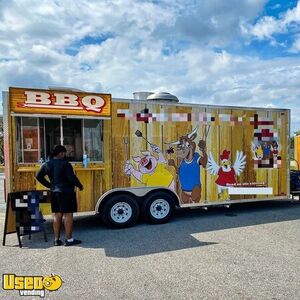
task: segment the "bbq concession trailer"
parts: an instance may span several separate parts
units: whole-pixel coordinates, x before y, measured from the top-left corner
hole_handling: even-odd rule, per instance
[[[84,191],[77,191],[79,212],[94,211],[100,213],[106,223],[118,227],[124,227],[134,224],[140,215],[153,223],[167,222],[176,207],[207,207],[213,205],[228,205],[235,203],[285,199],[289,197],[289,145],[290,111],[285,109],[219,106],[179,103],[176,97],[167,93],[149,94],[148,99],[111,99],[111,94],[90,93],[74,90],[18,88],[11,87],[8,92],[3,92],[6,188],[7,192],[45,189],[35,179],[36,172],[44,162],[50,158],[52,148],[58,144],[63,144],[67,149],[67,157],[84,187]]]

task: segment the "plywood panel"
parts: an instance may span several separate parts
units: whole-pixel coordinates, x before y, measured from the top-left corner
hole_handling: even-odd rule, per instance
[[[94,195],[94,199],[96,202],[98,198],[99,200],[100,195],[104,193],[112,188],[113,173],[112,168],[113,165],[112,160],[113,147],[112,146],[112,121],[110,120],[104,120],[103,123],[103,133],[104,155],[104,160],[103,164],[95,164],[95,167],[104,167],[104,170],[100,171],[94,171],[94,175],[97,174],[96,177],[101,181],[95,181],[95,176],[94,179],[95,188]]]
[[[152,121],[148,122],[150,123],[146,123],[146,137],[149,141],[151,143],[157,145],[163,152],[163,139],[162,122]],[[157,114],[161,113],[161,105],[155,104],[147,104],[147,107],[150,113],[157,113]],[[149,150],[149,144],[147,147],[148,147]]]
[[[93,183],[92,187],[93,195],[93,201],[92,210],[94,210],[97,202],[98,200],[102,195],[103,194],[111,188],[107,187],[107,185],[106,181],[109,180],[111,183],[111,179],[112,177],[110,171],[107,171],[107,169],[103,170],[95,170],[93,173]]]
[[[273,195],[268,195],[269,198],[272,198],[274,194],[275,195],[277,196],[279,193],[278,185],[279,179],[279,169],[273,168],[271,169],[267,169],[268,177],[267,184],[268,182],[268,187],[272,187],[273,191]],[[280,113],[278,114],[278,112],[271,112],[270,110],[269,115],[270,119],[273,120],[274,124],[274,132],[277,131],[278,133],[278,124],[277,119],[278,121],[278,116],[280,117]]]
[[[231,110],[220,109],[219,112],[219,155],[221,155],[222,154],[224,150],[230,151],[230,155],[229,159],[231,163],[232,168],[236,158],[236,152],[235,154],[232,150],[231,137],[232,137],[231,132],[231,125],[230,121],[231,115]],[[220,121],[222,115],[224,120],[225,121]]]
[[[125,187],[130,185],[130,178],[124,175],[124,169],[125,163],[128,158],[130,158],[126,156],[126,148],[124,142],[124,138],[127,138],[129,143],[132,144],[130,135],[129,130],[129,121],[123,118],[117,117],[117,113],[118,109],[128,109],[130,104],[124,103],[115,102],[112,106],[112,120],[111,129],[112,127],[111,138],[112,143],[111,146],[112,174],[113,178],[112,183],[113,188],[121,187]]]
[[[203,116],[205,113],[205,109],[201,107],[193,107],[192,110],[192,115],[193,115],[191,124],[193,129],[197,127],[198,127],[197,136],[195,140],[196,145],[196,150],[200,155],[202,158],[203,154],[200,150],[198,146],[198,144],[200,140],[204,140],[206,143],[206,134],[208,135],[210,130],[211,124],[204,124],[204,122],[200,121],[200,116]],[[207,197],[207,174],[206,169],[202,166],[200,166],[201,178],[201,197],[200,202],[203,203],[206,201]],[[206,147],[206,153],[207,151],[207,145]]]
[[[257,169],[255,170],[256,176],[256,181],[259,182],[263,182],[267,184],[268,187],[268,172],[266,168],[260,168],[262,169]],[[269,117],[268,112],[264,111],[260,111],[256,114],[258,114],[258,118],[261,120],[265,120]],[[266,196],[264,195],[257,195],[257,198],[266,198]]]
[[[14,191],[25,191],[34,190],[36,186],[36,182],[35,178],[36,172],[34,171],[30,171],[32,172],[16,172],[15,177],[15,186]]]
[[[281,121],[281,125],[279,128],[279,134],[281,146],[282,150],[281,148],[282,165],[280,169],[279,180],[279,194],[282,195],[286,195],[288,191],[288,167],[289,169],[288,152],[287,150],[288,146],[287,142],[288,140],[288,133],[289,135],[288,128],[288,119],[287,112],[282,112],[280,117]]]
[[[245,149],[244,138],[243,125],[244,111],[235,109],[231,111],[231,114],[234,120],[231,125],[231,146],[233,158],[233,164],[236,157],[236,152],[238,151],[242,151],[244,155],[246,154]],[[246,165],[245,168],[237,178],[238,183],[242,183],[245,182],[245,169],[250,167]],[[233,200],[243,199],[245,197],[242,195],[231,195],[230,197],[232,201]]]
[[[219,154],[220,156],[219,137],[219,129],[218,110],[216,109],[209,109],[211,108],[207,109],[207,113],[211,114],[215,119],[215,120],[216,121],[211,123],[211,127],[207,138],[207,148],[208,154],[211,153],[214,159],[218,165],[220,165]],[[217,178],[217,176],[215,175],[211,175],[208,171],[207,176],[207,188],[206,192],[207,196],[207,200],[210,202],[217,202],[218,200],[218,191],[217,186],[215,182]]]
[[[199,152],[198,141],[202,138],[205,126],[211,125],[207,138],[207,152],[212,154],[216,162],[220,165],[220,155],[224,149],[231,150],[231,160],[233,165],[236,158],[236,151],[242,151],[246,156],[246,168],[238,178],[238,183],[255,182],[266,182],[268,186],[273,187],[274,194],[287,194],[288,171],[287,150],[287,117],[286,112],[280,112],[272,111],[269,115],[264,111],[259,111],[259,118],[265,118],[270,117],[274,122],[274,127],[278,127],[281,147],[282,165],[281,169],[254,169],[253,155],[251,147],[255,128],[250,124],[250,120],[257,112],[253,110],[211,108],[169,105],[150,103],[144,104],[136,102],[128,103],[113,102],[112,107],[112,120],[104,120],[104,162],[98,165],[103,169],[91,170],[79,170],[75,165],[75,170],[85,187],[84,191],[78,193],[79,211],[94,210],[95,204],[101,195],[112,188],[143,186],[137,179],[125,175],[124,170],[125,161],[129,158],[136,170],[138,165],[132,160],[133,156],[141,155],[141,151],[146,150],[153,151],[144,139],[135,135],[136,130],[141,131],[142,135],[152,143],[160,147],[166,159],[173,158],[179,167],[181,161],[177,160],[176,145],[173,154],[167,154],[168,142],[179,140],[180,136],[186,135],[198,126],[197,138],[195,140],[197,153]],[[13,190],[30,190],[35,188],[44,189],[36,183],[34,178],[38,167],[31,165],[25,165],[21,167],[33,167],[32,171],[24,172],[16,171],[21,168],[16,163],[16,150],[13,146],[11,150],[12,163],[15,179]],[[202,196],[200,202],[207,200],[213,203],[218,201],[218,194],[216,182],[217,176],[209,174],[207,170],[201,167]],[[136,120],[136,113],[143,111],[146,107],[153,113],[163,113],[170,116],[175,113],[190,117],[188,121],[154,121],[149,123]],[[225,122],[219,119],[221,114],[225,114],[234,118],[243,117],[243,123]],[[118,109],[126,109],[132,113],[133,120],[117,116]],[[210,114],[215,119],[207,121],[200,121],[195,118],[196,113]],[[167,167],[177,183],[177,191],[180,195],[179,180],[174,168]],[[13,145],[15,145],[16,133],[13,119],[11,139]],[[253,198],[256,196],[249,196],[237,195],[230,198],[235,199]],[[127,155],[124,138],[127,138],[129,151]],[[277,118],[281,118],[281,123],[277,124]],[[260,196],[261,199],[267,196]]]
[[[95,209],[94,203],[93,192],[93,185],[92,187],[93,181],[93,172],[89,169],[88,168],[84,170],[76,170],[75,173],[78,178],[84,187],[84,190],[82,191],[77,190],[77,194],[78,210],[79,212],[86,211],[90,211]]]
[[[140,121],[131,121],[129,125],[129,129],[130,149],[130,160],[136,170],[138,168],[138,164],[134,162],[132,158],[136,156],[142,156],[141,151],[147,151],[145,150],[151,151],[151,149],[150,145],[143,139],[148,137],[147,136],[146,125],[144,122]],[[129,106],[129,110],[135,114],[136,116],[136,113],[141,112],[146,108],[145,104],[137,103],[131,103]],[[145,186],[140,182],[133,176],[131,176],[130,181],[130,187]],[[141,137],[139,137],[135,134],[137,130],[139,130],[144,138]],[[126,145],[123,145],[123,150],[125,146]]]
[[[244,147],[244,152],[246,155],[246,167],[244,173],[244,180],[247,182],[256,182],[256,173],[254,169],[254,163],[252,151],[251,146],[253,141],[254,129],[253,125],[250,124],[250,119],[254,117],[255,111],[253,110],[246,110],[244,114],[245,117],[243,127],[244,128],[243,132],[244,136],[243,135]],[[255,198],[255,195],[248,195],[244,197],[248,199],[251,198]]]
[[[166,159],[167,160],[174,159],[177,165],[178,165],[177,156],[177,149],[176,145],[172,145],[167,144],[178,140],[178,136],[176,130],[176,122],[172,122],[171,121],[167,122],[161,122],[163,138],[162,136],[163,143],[162,146],[162,150]],[[176,113],[176,106],[171,106],[161,105],[160,110],[161,113],[168,117],[172,117],[172,113]],[[179,179],[175,169],[171,166],[168,166],[167,169],[172,175],[173,176],[176,188],[176,191],[179,195]],[[173,148],[174,152],[169,154],[168,155],[167,150],[171,150],[169,149]]]

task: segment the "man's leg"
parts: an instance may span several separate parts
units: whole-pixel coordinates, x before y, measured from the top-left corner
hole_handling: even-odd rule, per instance
[[[81,243],[81,241],[73,238],[73,212],[76,212],[77,210],[76,194],[74,193],[65,193],[65,211],[67,211],[64,215],[64,221],[65,233],[66,237],[65,246],[69,246],[76,245]]]
[[[70,239],[72,238],[73,230],[73,213],[64,213],[64,225],[65,229],[66,239]]]
[[[53,227],[55,238],[55,240],[59,240],[61,231],[62,221],[62,219],[63,215],[64,214],[56,212],[58,213],[54,213]]]

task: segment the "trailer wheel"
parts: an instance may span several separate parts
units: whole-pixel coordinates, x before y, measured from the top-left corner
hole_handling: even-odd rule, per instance
[[[105,224],[111,227],[119,228],[123,228],[131,226],[137,222],[139,215],[139,207],[135,199],[129,195],[124,194],[122,195],[118,195],[114,195],[107,200],[103,207],[102,212],[102,218]]]
[[[173,198],[170,194],[163,192],[155,192],[146,199],[142,207],[142,211],[144,219],[149,222],[153,224],[158,224],[165,223],[173,216],[175,207],[175,203]]]

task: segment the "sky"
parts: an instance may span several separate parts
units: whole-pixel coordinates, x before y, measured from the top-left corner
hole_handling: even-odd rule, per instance
[[[300,0],[225,0],[116,0],[112,1],[100,0],[20,0],[14,1],[0,0],[0,91],[7,90],[9,86],[40,88],[51,86],[71,87],[91,92],[110,93],[116,98],[133,98],[132,93],[137,91],[168,92],[177,96],[181,102],[208,104],[284,108],[292,109],[292,132],[300,130]]]

